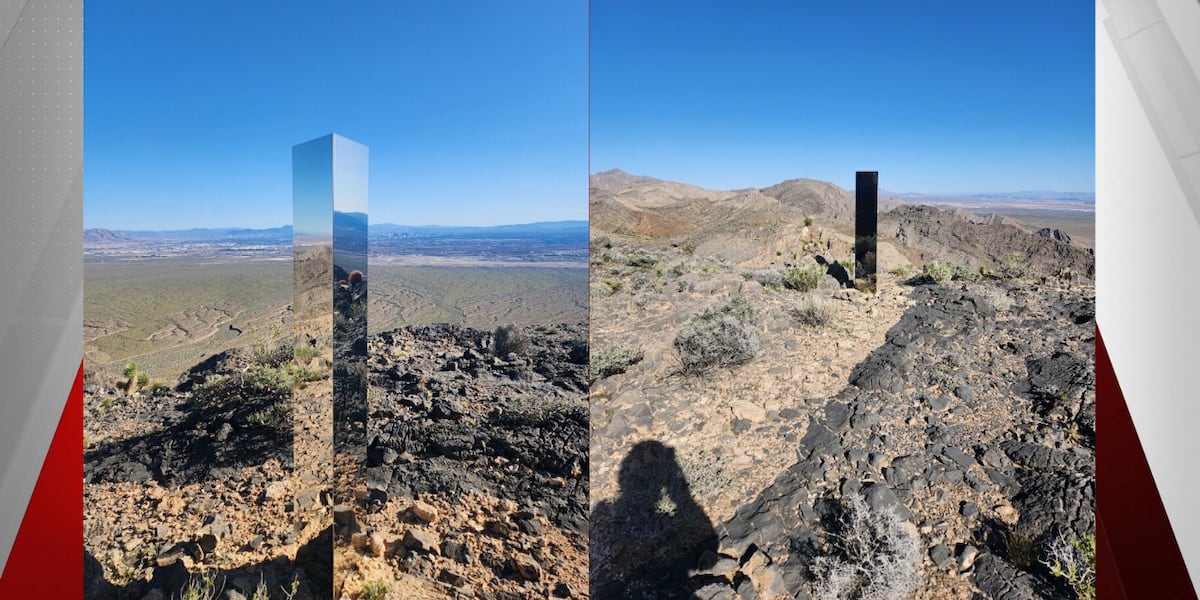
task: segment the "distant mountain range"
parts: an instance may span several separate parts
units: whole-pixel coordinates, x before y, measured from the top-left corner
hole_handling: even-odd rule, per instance
[[[979,201],[996,202],[1010,201],[1015,202],[1043,202],[1060,204],[1075,203],[1083,205],[1095,205],[1095,194],[1091,192],[1018,191],[1010,192],[948,194],[935,194],[904,192],[893,192],[880,190],[880,195],[901,200],[908,203],[949,202]]]
[[[583,220],[571,220],[494,226],[415,226],[386,223],[369,225],[368,234],[371,239],[426,238],[487,240],[494,239],[579,240],[582,244],[587,241],[588,222]],[[293,227],[286,225],[281,227],[259,229],[237,228],[197,228],[182,230],[147,231],[143,230],[128,231],[93,228],[84,230],[84,244],[102,244],[144,241],[205,243],[226,242],[274,244],[291,243]],[[360,229],[368,217],[364,213],[335,213],[334,230],[345,231]]]

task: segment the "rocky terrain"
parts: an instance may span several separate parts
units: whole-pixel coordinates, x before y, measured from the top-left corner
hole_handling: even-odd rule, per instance
[[[111,379],[92,373],[85,383],[84,454],[85,506],[85,598],[170,598],[216,586],[230,598],[253,596],[261,584],[260,598],[321,598],[329,587],[327,542],[328,492],[324,486],[300,475],[294,465],[310,462],[306,456],[317,454],[293,428],[320,429],[317,423],[301,423],[303,413],[293,412],[293,387],[312,392],[305,380],[318,378],[313,372],[286,366],[292,359],[291,344],[219,354],[183,375],[175,387],[156,390],[122,389]],[[205,574],[217,577],[209,586],[204,581]]]
[[[852,196],[832,185],[800,179],[767,189],[715,192],[620,173],[593,177],[592,327],[592,474],[591,587],[593,597],[720,598],[866,597],[871,598],[1073,598],[1077,592],[1048,566],[1055,543],[1086,540],[1094,526],[1094,260],[1089,250],[1006,219],[924,207],[898,206],[880,216],[878,293],[865,294],[843,285],[852,266]],[[854,519],[859,500],[865,514],[878,516],[873,529]],[[868,566],[841,581],[846,565]],[[705,343],[725,352],[704,355]]]
[[[334,598],[585,597],[587,593],[588,439],[586,326],[579,323],[485,332],[448,325],[399,329],[365,337],[365,284],[335,285],[332,340],[319,334],[330,315],[308,310],[295,342],[272,340],[216,355],[188,370],[174,386],[150,389],[104,373],[89,372],[85,392],[85,519],[89,598],[244,598]],[[351,384],[333,385],[331,371]]]
[[[367,510],[355,515],[364,550],[352,559],[355,575],[347,578],[348,586],[377,580],[391,582],[397,598],[479,597],[483,598],[586,597],[587,585],[588,412],[585,398],[587,358],[586,327],[580,323],[486,332],[447,325],[404,328],[372,336],[369,341],[369,416],[367,460]]]

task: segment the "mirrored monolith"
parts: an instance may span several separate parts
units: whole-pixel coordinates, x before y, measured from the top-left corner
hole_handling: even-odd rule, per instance
[[[855,248],[855,286],[862,291],[873,293],[876,291],[876,260],[878,213],[878,171],[858,171],[856,175]]]
[[[335,134],[331,140],[333,152],[333,274],[334,339],[333,378],[334,401],[333,408],[336,496],[338,503],[351,504],[365,494],[364,475],[366,448],[367,269],[367,234],[368,150],[366,146]]]

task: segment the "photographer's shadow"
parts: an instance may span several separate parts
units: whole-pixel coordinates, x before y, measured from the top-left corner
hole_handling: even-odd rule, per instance
[[[706,551],[717,552],[717,535],[709,518],[692,496],[688,482],[676,459],[674,449],[656,441],[643,441],[633,447],[622,462],[619,474],[620,490],[618,498],[599,503],[591,514],[591,575],[592,597],[596,599],[615,598],[689,599],[694,597],[689,572],[695,569],[699,558]]]

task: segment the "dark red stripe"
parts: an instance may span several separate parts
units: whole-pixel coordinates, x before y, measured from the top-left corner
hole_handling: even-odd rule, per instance
[[[1196,594],[1134,425],[1098,328],[1096,342],[1097,411],[1096,493],[1098,530],[1097,537],[1098,598],[1102,600],[1135,598],[1194,599]]]
[[[83,563],[83,500],[82,496],[83,412],[83,367],[81,363],[53,438],[0,580],[0,598],[42,598],[69,599],[82,597]]]
[[[1103,522],[1098,516],[1096,525],[1097,547],[1097,578],[1096,582],[1098,600],[1128,600],[1120,578],[1104,526]]]

